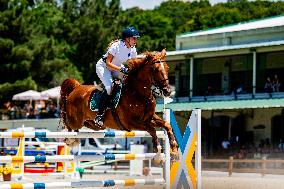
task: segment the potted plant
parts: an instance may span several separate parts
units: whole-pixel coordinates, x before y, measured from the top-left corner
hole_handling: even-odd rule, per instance
[[[3,176],[3,180],[6,181],[11,181],[12,169],[13,171],[12,167],[7,164],[3,165],[5,166],[0,166],[0,174],[4,175]]]

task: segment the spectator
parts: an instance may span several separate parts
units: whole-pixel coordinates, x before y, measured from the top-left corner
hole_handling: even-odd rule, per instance
[[[271,139],[267,138],[265,140],[265,147],[266,147],[270,148],[271,146],[270,140]]]
[[[52,101],[47,105],[46,111],[47,113],[47,117],[50,118],[56,118],[57,117],[56,114],[57,111],[55,106],[54,105]]]
[[[31,104],[29,103],[25,103],[24,106],[23,111],[24,109],[25,114],[25,118],[29,118],[28,117],[30,113],[32,108],[33,108]]]
[[[260,149],[264,148],[265,144],[265,141],[262,139],[261,139],[259,144],[259,148],[262,148]]]
[[[243,84],[239,84],[235,89],[235,91],[234,89],[235,94],[241,94],[245,93],[244,86]]]
[[[279,80],[277,75],[275,73],[274,78],[272,83],[273,87],[272,85],[273,89],[273,92],[279,92],[280,84]]]
[[[205,96],[209,96],[214,95],[212,87],[209,85],[208,86],[205,92]]]
[[[284,142],[281,138],[280,140],[280,144],[279,142],[278,148],[282,151],[284,150]]]
[[[226,138],[222,143],[222,148],[224,149],[228,149],[230,145],[230,143]]]
[[[144,146],[144,153],[148,153],[148,145],[146,140],[145,139],[142,143]]]
[[[117,150],[118,142],[119,141],[115,141],[115,142],[113,150]]]
[[[28,113],[27,119],[35,119],[36,117],[34,108],[30,108],[29,115]]]
[[[273,87],[270,77],[267,77],[267,78],[264,88],[265,92],[270,93],[273,91]]]

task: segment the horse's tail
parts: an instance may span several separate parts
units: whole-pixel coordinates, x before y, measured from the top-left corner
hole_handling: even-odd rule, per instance
[[[62,81],[60,94],[61,100],[60,106],[61,110],[61,118],[65,127],[67,127],[66,116],[66,109],[67,99],[69,95],[76,87],[80,85],[80,84],[77,80],[68,78],[69,79],[65,79],[63,82]]]

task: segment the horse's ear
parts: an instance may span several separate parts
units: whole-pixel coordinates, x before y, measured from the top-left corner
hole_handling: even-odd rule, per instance
[[[161,57],[164,58],[166,57],[166,49],[163,49],[161,52]]]

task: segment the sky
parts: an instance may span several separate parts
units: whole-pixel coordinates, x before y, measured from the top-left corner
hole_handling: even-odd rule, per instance
[[[161,2],[165,1],[167,0],[119,0],[121,1],[121,5],[124,10],[130,8],[139,6],[137,7],[140,7],[142,9],[152,9],[156,6],[159,6]],[[214,4],[222,2],[226,2],[226,0],[209,0],[211,4]]]

